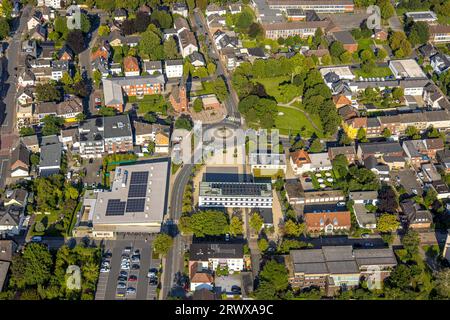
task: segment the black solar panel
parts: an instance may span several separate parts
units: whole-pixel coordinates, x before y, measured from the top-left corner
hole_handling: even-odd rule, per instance
[[[148,182],[148,177],[149,173],[146,171],[142,172],[132,172],[131,176],[130,185],[137,184],[145,184],[145,186]]]
[[[145,207],[145,198],[138,198],[136,199],[130,199],[127,201],[126,212],[143,212]]]
[[[240,195],[245,196],[256,196],[261,194],[261,191],[267,191],[267,184],[236,184],[216,183],[212,183],[211,186],[213,188],[217,188],[222,190],[222,195],[231,195],[236,196]]]
[[[106,211],[105,215],[109,216],[112,215],[124,215],[125,211],[126,202],[123,202],[118,199],[109,199],[108,202]]]
[[[141,198],[146,196],[147,185],[145,184],[137,184],[133,185],[130,185],[128,194],[128,198]]]

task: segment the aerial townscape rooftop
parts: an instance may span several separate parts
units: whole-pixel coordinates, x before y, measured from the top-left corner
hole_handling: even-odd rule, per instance
[[[450,300],[450,1],[370,0],[149,0],[115,1],[3,0],[0,4],[0,85],[2,96],[0,110],[0,300],[147,300],[168,317],[214,317],[218,309],[195,301],[219,299],[226,312],[246,313],[237,307],[253,308],[250,317],[265,314],[281,320],[298,313],[300,304],[291,300]],[[345,302],[332,308],[311,309],[323,315],[349,314]],[[405,315],[415,308],[397,308]],[[163,304],[158,300],[172,300],[173,304]]]

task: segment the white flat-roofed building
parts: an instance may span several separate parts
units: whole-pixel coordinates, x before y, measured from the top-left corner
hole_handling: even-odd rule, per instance
[[[234,182],[200,182],[199,191],[199,207],[207,207],[258,208],[271,208],[273,199],[272,192],[272,187],[270,183],[256,183]]]
[[[284,173],[286,173],[286,157],[284,154],[260,153],[252,153],[249,157],[249,164],[250,162],[252,172],[255,174],[255,171],[260,171],[263,175],[266,171],[269,175],[271,173],[275,174],[281,170]]]
[[[160,232],[162,220],[166,210],[166,191],[168,176],[168,161],[159,161],[125,166],[121,166],[116,168],[109,192],[104,192],[98,193],[92,224],[93,224],[93,236],[96,238],[112,238],[116,237],[117,233],[156,233]]]
[[[167,78],[181,78],[183,75],[183,60],[166,60],[165,63],[165,73]]]
[[[349,66],[340,66],[338,67],[328,67],[322,68],[321,67],[320,72],[323,78],[328,74],[332,72],[333,72],[342,80],[354,80],[355,76],[352,72]]]
[[[216,270],[219,265],[222,268],[226,267],[230,270],[238,272],[244,270],[244,260],[243,245],[240,243],[193,243],[190,245],[189,256],[189,270],[193,264],[197,263],[199,268],[206,270]]]
[[[394,75],[397,79],[416,78],[422,79],[427,77],[426,76],[422,69],[414,59],[403,59],[401,60],[393,60],[389,61],[389,66]]]
[[[405,13],[405,16],[411,19],[415,22],[423,22],[432,23],[437,21],[438,19],[437,15],[432,11],[422,11],[418,12],[409,12]]]

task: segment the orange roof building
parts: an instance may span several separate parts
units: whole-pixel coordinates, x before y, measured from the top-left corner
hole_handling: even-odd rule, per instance
[[[311,163],[311,161],[309,155],[306,151],[302,150],[298,150],[292,153],[291,154],[291,161],[295,164],[300,167],[301,166],[304,164]]]
[[[351,100],[346,97],[343,95],[336,95],[338,96],[333,96],[333,101],[337,109],[338,109],[347,105],[351,105],[352,104]]]
[[[344,206],[338,206],[335,204],[322,204],[318,205],[305,205],[303,218],[306,224],[307,232],[321,232],[332,233],[336,231],[345,230],[349,230],[351,227],[351,215],[349,210]]]
[[[137,59],[137,58],[130,56],[126,56],[123,61],[124,71],[125,76],[139,76],[140,72],[139,63]]]

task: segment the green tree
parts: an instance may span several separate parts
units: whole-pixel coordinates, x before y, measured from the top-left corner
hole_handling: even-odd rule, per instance
[[[317,153],[323,151],[323,146],[319,138],[315,138],[311,143],[309,147],[309,152],[313,153]]]
[[[167,59],[176,59],[180,57],[180,54],[179,56],[177,45],[173,37],[169,37],[165,42],[164,40],[163,47],[166,60]]]
[[[405,131],[405,134],[412,139],[416,140],[421,138],[419,130],[416,127],[412,126],[408,126]]]
[[[10,31],[10,27],[8,21],[4,18],[0,18],[0,40],[2,40],[6,38],[9,35]]]
[[[367,142],[366,134],[366,130],[365,129],[361,127],[362,128],[359,128],[357,132],[356,139],[361,142]]]
[[[165,11],[161,10],[154,10],[151,15],[150,18],[151,18],[151,22],[161,29],[167,29],[172,27],[172,23],[173,23],[171,15]]]
[[[201,98],[197,98],[197,100],[196,98],[193,104],[193,108],[195,112],[201,112],[203,109],[203,102]]]
[[[440,134],[438,130],[432,126],[430,126],[427,131],[427,137],[430,138],[439,138],[440,136]]]
[[[216,66],[213,62],[209,62],[207,66],[207,68],[209,75],[214,75],[216,71]]]
[[[175,122],[175,128],[178,129],[184,129],[188,131],[192,130],[193,126],[192,120],[187,116],[181,115],[180,118],[179,116]]]
[[[243,234],[243,222],[239,217],[235,216],[233,216],[230,221],[230,224],[229,231],[232,236],[235,236]]]
[[[223,235],[229,231],[229,227],[227,219],[224,213],[219,211],[209,210],[201,211],[194,214],[190,217],[185,217],[184,221],[182,222],[183,226],[181,228],[183,232],[193,233],[197,237],[214,236]]]
[[[411,255],[417,253],[420,242],[419,234],[415,230],[409,229],[402,239],[402,243],[404,247]]]
[[[160,36],[150,29],[150,25],[148,30],[141,34],[141,39],[138,45],[140,53],[149,57],[150,60],[162,60],[164,57],[164,49],[162,43],[161,45],[161,40]]]
[[[220,102],[224,102],[228,95],[228,91],[225,83],[223,79],[222,78],[218,78],[212,82],[213,90],[217,97]]]
[[[105,25],[101,25],[98,29],[98,35],[99,35],[103,37],[105,37],[109,35],[110,34],[110,30],[109,26]]]
[[[269,248],[269,244],[267,240],[264,238],[262,238],[258,240],[257,243],[259,250],[263,253]]]
[[[55,84],[49,82],[47,83],[40,83],[36,85],[36,90],[35,88],[36,96],[37,100],[43,102],[48,102],[53,101],[57,102],[61,100],[61,93],[58,89]]]
[[[60,117],[57,117],[53,115],[47,115],[42,119],[43,125],[42,134],[43,136],[52,135],[57,135],[60,133],[60,129],[64,124],[64,119]]]
[[[392,133],[391,132],[388,128],[385,128],[382,133],[383,137],[387,139],[387,138],[391,137]]]
[[[261,229],[263,225],[264,221],[263,219],[258,213],[254,212],[251,216],[249,222],[250,227],[256,232],[259,232]]]
[[[381,13],[381,17],[386,20],[390,18],[395,14],[395,10],[393,6],[389,0],[378,0],[377,3],[377,4],[380,8]]]
[[[400,225],[400,223],[397,218],[395,214],[388,214],[386,213],[381,215],[378,219],[377,223],[377,227],[378,231],[383,232],[388,232],[388,233],[396,231]]]
[[[438,294],[440,298],[445,299],[449,299],[450,297],[450,269],[447,268],[438,272],[437,271],[436,278],[434,284],[435,287]]]
[[[40,233],[45,231],[45,227],[43,223],[41,221],[37,221],[34,226],[34,229],[35,231]]]
[[[287,220],[284,226],[284,232],[286,236],[297,237],[299,237],[305,230],[305,224],[295,222],[291,220]]]
[[[156,237],[153,243],[153,246],[154,250],[157,254],[166,255],[169,251],[173,244],[173,238],[167,234],[161,233],[159,233]]]
[[[430,35],[428,24],[424,22],[420,21],[418,22],[414,22],[410,28],[409,31],[408,38],[412,45],[424,44],[428,42]]]
[[[259,277],[262,282],[267,282],[271,284],[277,292],[283,291],[287,289],[289,284],[288,281],[288,274],[286,268],[284,264],[278,263],[274,260],[269,260],[264,266],[262,270],[259,275]]]
[[[35,243],[29,243],[25,248],[22,255],[14,257],[11,269],[11,283],[18,288],[23,288],[27,286],[43,285],[51,278],[51,268],[53,264],[52,257],[49,251],[44,245]]]
[[[35,133],[34,129],[31,127],[22,127],[21,129],[20,127],[19,133],[21,137],[34,135]]]
[[[403,264],[399,264],[393,271],[390,276],[388,282],[390,286],[390,287],[397,288],[404,290],[405,289],[410,285],[412,280],[412,276],[411,271],[409,267]]]
[[[30,161],[33,166],[37,166],[38,165],[40,161],[40,157],[39,154],[34,153],[30,155]]]

